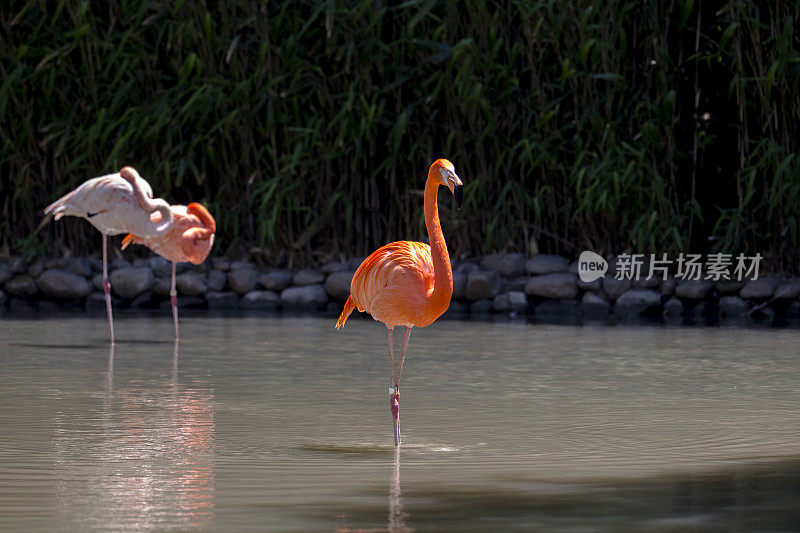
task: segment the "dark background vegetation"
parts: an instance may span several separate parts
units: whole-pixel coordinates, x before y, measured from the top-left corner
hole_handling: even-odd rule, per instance
[[[217,253],[243,254],[257,246],[269,261],[298,264],[366,253],[388,240],[425,238],[421,193],[428,166],[437,156],[450,158],[466,185],[466,208],[456,214],[449,196],[441,195],[442,220],[453,257],[473,257],[496,251],[553,252],[573,256],[584,248],[604,253],[761,252],[775,269],[799,270],[800,163],[796,155],[800,122],[800,39],[794,29],[800,10],[796,1],[500,1],[314,2],[192,1],[148,2],[111,0],[107,2],[3,2],[0,14],[0,253],[97,253],[99,238],[84,221],[72,220],[42,226],[44,206],[86,179],[132,164],[150,181],[156,194],[176,204],[199,200],[210,207],[218,222]]]

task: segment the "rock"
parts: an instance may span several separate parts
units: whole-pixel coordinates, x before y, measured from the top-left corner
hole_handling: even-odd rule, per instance
[[[129,268],[132,266],[130,262],[122,258],[116,258],[111,261],[109,271],[124,268]]]
[[[101,259],[93,258],[88,258],[89,263],[91,264],[92,270],[95,273],[102,273],[103,269],[103,264]]]
[[[657,274],[652,277],[646,277],[650,273],[643,270],[641,278],[632,280],[632,288],[637,289],[659,289],[662,282],[662,277]]]
[[[674,293],[677,282],[675,278],[670,276],[668,279],[662,281],[660,285],[660,292],[662,296],[670,296]]]
[[[471,272],[468,276],[465,291],[465,297],[469,300],[493,299],[498,294],[501,284],[501,278],[495,271],[486,271],[478,270]]]
[[[95,289],[99,291],[104,291],[103,284],[103,275],[100,273],[96,274],[92,277],[92,283]]]
[[[24,273],[27,269],[28,264],[22,257],[14,256],[9,259],[8,266],[12,274],[20,274]]]
[[[26,311],[37,310],[39,306],[40,301],[34,298],[26,297],[11,297],[7,305],[10,312],[11,311]]]
[[[744,285],[746,283],[743,281],[733,280],[729,280],[719,279],[721,280],[714,281],[714,285],[720,295],[737,294]]]
[[[539,275],[543,274],[559,272],[567,272],[570,263],[563,257],[557,255],[541,254],[540,255],[536,255],[529,259],[526,265],[526,269],[529,274]]]
[[[508,311],[517,312],[524,312],[528,306],[527,295],[522,291],[510,291],[497,295],[494,299],[492,304],[494,311],[504,312]]]
[[[23,297],[32,296],[36,294],[38,290],[35,281],[28,274],[17,274],[5,283],[4,290],[10,295]]]
[[[648,289],[630,289],[618,297],[616,301],[615,308],[616,314],[622,317],[628,317],[639,316],[660,306],[660,294],[654,290]]]
[[[292,280],[292,274],[285,270],[273,270],[260,276],[258,281],[261,286],[267,289],[279,292],[288,287]]]
[[[148,258],[137,258],[132,261],[132,266],[136,267],[149,266],[150,266],[150,259]]]
[[[327,294],[334,298],[341,300],[346,300],[350,293],[350,285],[355,271],[338,271],[330,274],[327,278],[324,285]]]
[[[800,297],[800,279],[794,278],[795,279],[790,279],[780,283],[776,288],[774,292],[775,298],[793,300]]]
[[[719,306],[720,313],[722,317],[727,317],[736,318],[740,317],[749,311],[750,306],[745,300],[737,296],[725,296],[720,299]]]
[[[496,272],[503,276],[509,277],[522,275],[526,273],[526,266],[523,254],[517,253],[507,253],[505,254],[494,254],[486,256],[480,261],[480,267],[485,270],[491,270]]]
[[[236,261],[232,261],[229,266],[231,271],[235,270],[246,269],[254,269],[255,265],[250,261],[245,261],[240,260]]]
[[[320,271],[326,274],[332,274],[338,272],[346,271],[350,270],[347,264],[342,262],[330,262],[323,265],[320,269]]]
[[[537,317],[558,318],[569,318],[573,319],[577,317],[580,310],[580,306],[577,300],[573,300],[548,300],[538,304],[535,308],[535,314]]]
[[[775,320],[775,310],[770,306],[765,306],[753,311],[750,315],[755,321],[759,322],[772,324]]]
[[[212,268],[220,271],[227,272],[230,268],[230,262],[228,258],[222,257],[210,257]]]
[[[8,266],[4,264],[4,265],[0,266],[0,287],[13,276],[12,272]]]
[[[533,296],[542,297],[550,299],[571,299],[577,297],[578,292],[577,283],[577,275],[570,273],[554,273],[534,276],[529,279],[525,287],[526,294]]]
[[[152,292],[157,295],[164,296],[169,296],[171,282],[171,278],[165,278],[157,278],[156,279],[152,288]]]
[[[208,289],[206,277],[202,272],[190,271],[177,276],[176,280],[176,284],[179,294],[187,296],[195,296],[205,293]]]
[[[717,311],[718,308],[716,303],[712,304],[705,300],[697,300],[685,299],[684,312],[683,314],[684,318],[694,319],[698,319],[709,316]]]
[[[225,272],[220,269],[214,269],[208,274],[207,283],[208,290],[215,291],[223,291],[227,283],[227,276]]]
[[[2,307],[5,305],[7,298],[5,293],[1,290],[0,291],[0,313],[4,311],[3,310]]]
[[[585,282],[579,278],[577,282],[578,288],[582,290],[587,291],[599,292],[602,288],[602,283],[601,278],[596,279],[590,282]]]
[[[309,269],[299,270],[293,277],[292,280],[293,285],[300,286],[320,284],[324,281],[325,277],[323,274],[315,270]]]
[[[242,309],[259,310],[277,310],[280,303],[280,298],[276,292],[268,290],[253,290],[244,295],[241,302]]]
[[[528,276],[514,276],[516,277],[503,278],[501,284],[501,292],[520,291],[524,291],[525,286],[528,280]]]
[[[148,267],[125,267],[113,271],[110,275],[110,281],[113,292],[119,296],[125,298],[133,298],[142,293],[148,290],[152,287],[154,280],[153,271]]]
[[[338,303],[333,301],[329,301],[325,308],[325,312],[326,316],[328,316],[332,318],[340,316],[342,309],[343,311],[343,306]]]
[[[613,275],[606,274],[606,276],[602,278],[602,287],[604,293],[610,301],[614,301],[626,291],[632,288],[632,281],[628,279],[617,280]]]
[[[28,275],[29,275],[33,278],[37,278],[44,270],[45,266],[45,262],[41,259],[37,259],[35,262],[28,266],[27,271]]]
[[[774,275],[768,275],[754,280],[748,281],[740,291],[739,296],[744,299],[758,299],[769,298],[774,294],[777,287],[783,280],[781,277]]]
[[[68,262],[68,266],[69,270],[80,276],[85,278],[89,278],[93,275],[93,270],[91,262],[86,258],[82,257],[72,259]]]
[[[349,270],[357,270],[359,266],[363,263],[365,257],[353,257],[347,262],[347,266]]]
[[[51,258],[44,261],[44,269],[57,268],[63,269],[67,268],[68,259],[64,258]]]
[[[454,273],[461,274],[468,276],[471,272],[480,270],[480,268],[477,264],[465,262],[458,264],[453,271]]]
[[[608,316],[611,312],[611,304],[602,296],[595,292],[586,292],[583,296],[580,308],[584,317],[591,318],[603,318]]]
[[[177,307],[180,309],[186,308],[197,309],[202,309],[207,306],[207,302],[205,298],[200,296],[179,296],[177,299]],[[160,302],[159,307],[164,310],[171,310],[171,300],[165,300]]]
[[[155,305],[153,301],[153,294],[150,290],[146,292],[141,294],[134,298],[130,303],[130,307],[140,309],[147,308],[145,309],[155,308]],[[180,308],[180,302],[179,305]],[[170,306],[171,309],[171,303]]]
[[[714,287],[713,283],[707,280],[682,280],[676,285],[674,295],[680,298],[695,299],[697,300],[705,298],[707,295]]]
[[[450,306],[449,306],[447,311],[443,314],[441,318],[462,318],[466,316],[469,312],[469,305],[462,302],[451,300]]]
[[[205,296],[209,309],[220,310],[237,309],[239,306],[239,297],[235,292],[229,291],[220,292],[214,291],[210,291],[205,294]]]
[[[663,314],[665,318],[672,319],[682,318],[684,310],[684,306],[680,299],[676,297],[672,297],[664,304],[663,309]]]
[[[45,271],[38,277],[37,282],[38,288],[45,296],[57,298],[70,299],[82,298],[88,296],[93,290],[91,283],[84,277],[73,272],[61,269],[54,268]]]
[[[106,307],[105,296],[103,292],[93,292],[86,298],[85,306],[87,310],[94,309],[105,309]],[[114,302],[112,299],[112,309],[114,306]]]
[[[293,310],[297,311],[316,310],[327,303],[328,297],[321,283],[316,285],[308,285],[297,287],[290,287],[283,290],[280,297],[281,304],[284,310]]]
[[[171,262],[160,256],[155,255],[148,260],[150,268],[157,274],[163,276],[171,276]]]
[[[233,264],[231,270],[227,275],[227,281],[232,290],[238,294],[244,294],[257,288],[258,284],[257,271],[252,268],[233,268]]]
[[[491,310],[493,306],[492,300],[486,299],[481,299],[471,303],[469,308],[471,314],[480,315],[488,314]]]
[[[466,285],[468,277],[468,274],[464,273],[453,273],[453,289],[452,300],[459,300],[464,299],[466,290]]]

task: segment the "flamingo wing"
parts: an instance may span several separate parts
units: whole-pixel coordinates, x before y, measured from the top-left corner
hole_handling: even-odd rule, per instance
[[[429,245],[411,241],[398,241],[381,247],[366,258],[354,275],[351,285],[351,306],[370,313],[375,319],[390,325],[420,325],[425,303],[433,288],[434,282],[434,272]]]
[[[118,172],[94,178],[88,180],[47,207],[44,212],[53,214],[56,221],[65,215],[74,216],[85,218],[100,231],[108,235],[125,233],[129,220],[133,215],[132,211],[136,208],[131,185]],[[149,184],[143,179],[139,178],[137,182],[145,194],[152,197],[152,190]]]

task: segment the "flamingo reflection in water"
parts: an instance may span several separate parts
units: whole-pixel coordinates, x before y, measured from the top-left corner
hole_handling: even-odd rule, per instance
[[[54,421],[53,442],[59,468],[73,474],[58,485],[57,504],[59,523],[83,523],[86,529],[138,530],[159,529],[207,529],[213,527],[214,519],[215,480],[213,454],[216,439],[214,395],[210,386],[195,382],[188,384],[180,383],[178,368],[178,342],[172,345],[172,366],[156,379],[143,380],[140,373],[128,373],[123,363],[125,352],[111,346],[108,357],[108,368],[104,377],[102,403],[94,409],[83,402],[71,408],[67,402]]]
[[[392,467],[392,474],[390,483],[389,498],[389,508],[387,526],[386,528],[351,528],[346,525],[346,516],[341,514],[340,518],[344,521],[342,525],[336,528],[336,533],[379,533],[383,532],[392,533],[411,533],[416,531],[405,523],[408,518],[408,514],[405,510],[401,497],[400,476],[401,448],[395,446]]]

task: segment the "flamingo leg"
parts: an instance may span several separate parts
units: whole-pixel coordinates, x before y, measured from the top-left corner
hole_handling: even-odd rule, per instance
[[[390,392],[390,407],[393,415],[395,435],[395,446],[399,448],[401,441],[399,422],[399,383],[402,370],[402,366],[410,336],[411,327],[406,327],[401,347],[401,353],[398,361],[396,370],[394,369],[392,351],[392,333],[393,327],[390,327],[389,332],[390,360],[390,377],[391,381]],[[391,372],[395,372],[393,378]]]
[[[388,345],[389,349],[388,353],[389,357],[389,377],[390,379],[389,386],[392,387],[394,383],[393,377],[394,373],[393,347],[393,326],[387,326],[388,332]]]
[[[409,342],[411,330],[411,326],[406,326],[405,328],[404,335],[401,347],[401,351],[397,366],[395,381],[395,387],[399,389],[399,383],[401,376],[405,354],[406,354],[407,348]]]
[[[173,260],[172,264],[170,298],[172,308],[174,325],[175,340],[179,340],[178,319],[177,299],[176,282],[176,264]]]
[[[399,417],[399,392],[394,385],[393,379],[394,369],[393,346],[393,325],[387,325],[388,331],[389,355],[389,375],[390,379],[389,396],[390,409],[392,414],[394,426],[394,438],[395,446],[399,446],[400,442]]]
[[[109,328],[110,340],[111,345],[115,344],[114,335],[113,320],[110,293],[111,286],[108,279],[107,256],[107,235],[103,232],[103,248],[102,246],[103,254],[103,287],[105,295]]]

